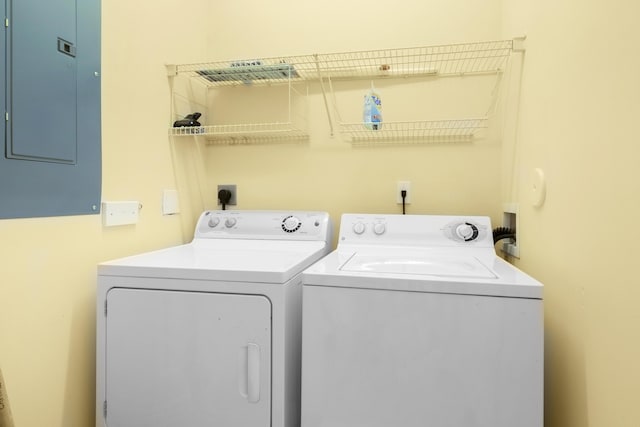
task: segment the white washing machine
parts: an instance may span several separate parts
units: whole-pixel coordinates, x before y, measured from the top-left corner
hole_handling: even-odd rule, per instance
[[[318,212],[233,211],[207,211],[199,217],[193,241],[188,244],[103,263],[98,266],[97,315],[97,401],[96,427],[202,427],[206,426],[245,427],[297,427],[300,416],[301,272],[330,251],[331,225],[328,214]]]
[[[337,250],[307,269],[303,276],[302,427],[543,427],[543,285],[496,256],[489,217],[473,217],[346,214],[342,217]]]

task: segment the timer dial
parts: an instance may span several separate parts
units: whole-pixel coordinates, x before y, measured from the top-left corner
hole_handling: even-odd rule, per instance
[[[465,241],[473,241],[478,237],[479,233],[478,228],[474,224],[467,222],[460,224],[455,227],[455,235],[459,238]]]
[[[302,224],[301,222],[297,217],[293,216],[287,216],[282,222],[281,226],[283,230],[284,231],[288,233],[292,233],[297,231],[301,226]]]

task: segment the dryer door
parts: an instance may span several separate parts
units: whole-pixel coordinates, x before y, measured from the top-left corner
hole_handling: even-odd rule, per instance
[[[106,390],[105,415],[108,427],[135,426],[139,427],[270,426],[271,330],[271,303],[266,297],[261,296],[137,289],[115,288],[107,294]]]

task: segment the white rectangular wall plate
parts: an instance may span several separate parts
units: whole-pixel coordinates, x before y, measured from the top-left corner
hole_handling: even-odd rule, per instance
[[[104,201],[102,204],[102,215],[103,223],[104,227],[113,226],[136,224],[139,219],[140,201]]]
[[[519,206],[517,203],[511,202],[503,204],[503,226],[510,228],[515,229],[516,233],[516,237],[515,242],[504,241],[502,244],[502,252],[520,259],[519,237],[518,233],[519,227],[519,215],[518,217]]]
[[[171,215],[176,214],[180,212],[179,206],[178,195],[177,190],[170,190],[166,189],[163,191],[162,210],[163,215]]]

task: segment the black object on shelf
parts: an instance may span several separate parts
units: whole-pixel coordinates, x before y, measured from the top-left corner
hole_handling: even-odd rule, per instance
[[[191,114],[186,115],[184,119],[178,120],[174,122],[173,127],[190,127],[201,126],[200,122],[197,121],[201,115],[201,113],[197,112],[195,112]]]

